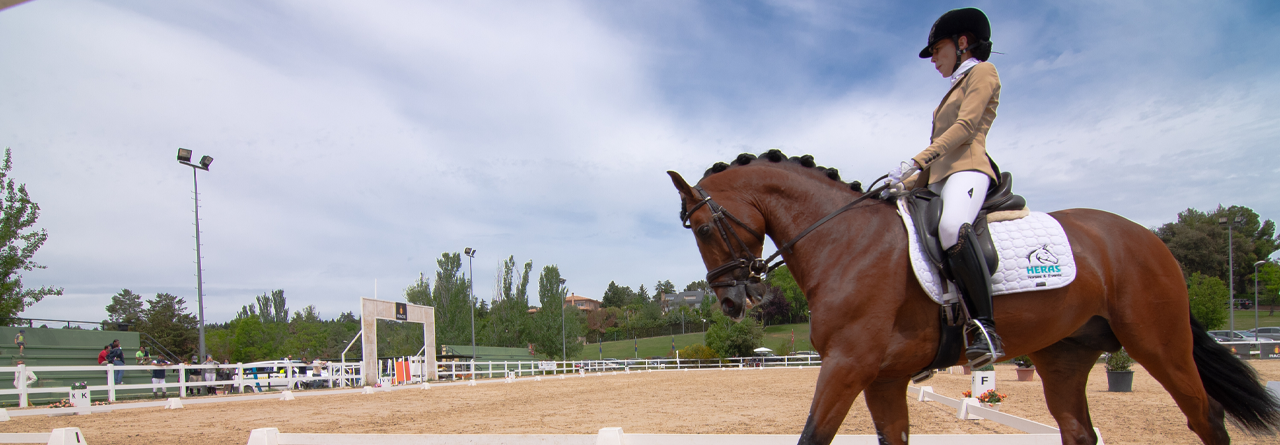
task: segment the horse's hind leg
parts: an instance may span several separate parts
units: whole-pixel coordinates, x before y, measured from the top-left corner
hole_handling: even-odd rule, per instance
[[[1230,444],[1230,438],[1224,426],[1224,411],[1221,405],[1207,394],[1192,354],[1192,334],[1188,323],[1169,323],[1162,332],[1144,335],[1126,336],[1117,328],[1117,334],[1131,356],[1154,378],[1159,382],[1172,397],[1188,420],[1188,427],[1207,445]]]
[[[1069,339],[1054,344],[1030,355],[1042,380],[1047,404],[1051,414],[1058,423],[1063,445],[1085,444],[1092,445],[1098,443],[1098,438],[1093,428],[1086,397],[1086,386],[1089,372],[1101,354],[1100,350],[1071,343]]]
[[[909,379],[905,378],[891,380],[878,380],[869,385],[863,393],[874,424],[880,444],[907,444],[909,429],[909,417],[907,404],[906,391]]]

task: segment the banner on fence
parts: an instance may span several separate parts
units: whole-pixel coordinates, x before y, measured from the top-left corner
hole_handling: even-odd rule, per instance
[[[556,362],[552,361],[539,361],[539,369],[543,370],[552,371],[556,370]]]

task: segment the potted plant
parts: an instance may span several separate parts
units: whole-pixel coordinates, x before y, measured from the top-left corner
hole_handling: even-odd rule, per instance
[[[997,410],[999,410],[1000,403],[1006,398],[1006,395],[998,393],[996,390],[992,389],[985,392],[977,397],[978,401],[985,407]]]
[[[1107,354],[1105,365],[1107,373],[1109,392],[1132,392],[1133,372],[1131,368],[1134,361],[1122,347],[1121,349],[1113,353]]]
[[[1035,367],[1028,355],[1022,355],[1013,359],[1012,361],[1016,366],[1018,381],[1033,381],[1035,373]]]

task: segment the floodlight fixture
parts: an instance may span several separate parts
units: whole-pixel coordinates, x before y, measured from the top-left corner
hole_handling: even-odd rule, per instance
[[[206,170],[208,170],[209,166],[213,161],[213,157],[206,155],[201,158],[200,162],[200,166]]]
[[[188,149],[178,148],[177,161],[186,163],[191,161],[192,155],[192,151]]]

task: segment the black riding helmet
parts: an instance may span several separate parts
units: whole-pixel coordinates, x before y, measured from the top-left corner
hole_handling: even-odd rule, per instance
[[[968,50],[983,49],[986,50],[974,55],[982,61],[989,57],[991,30],[988,18],[982,11],[976,8],[962,8],[951,10],[943,14],[933,25],[929,33],[927,46],[919,52],[919,58],[930,58],[933,54],[932,49],[936,43],[944,39],[950,39],[957,44],[958,55]],[[971,42],[968,48],[958,48],[958,37],[966,32],[974,35],[976,42]],[[957,59],[957,67],[961,61]]]

